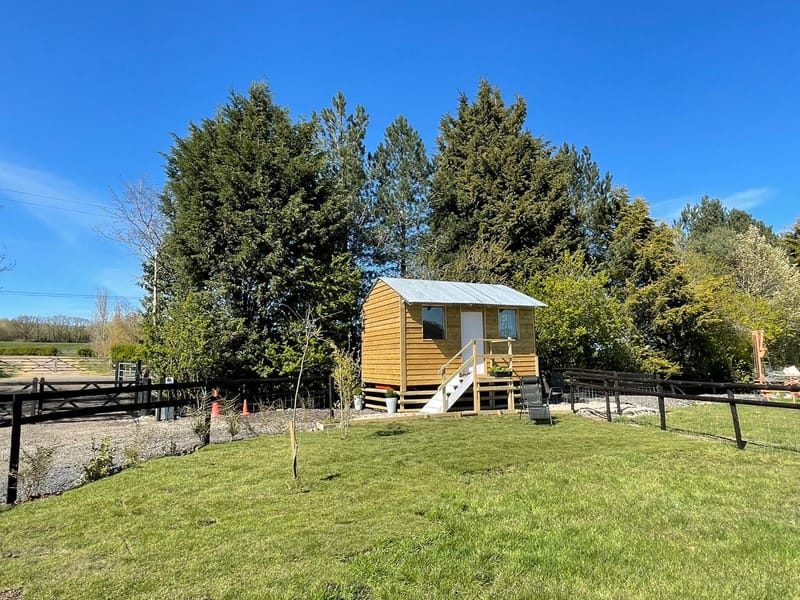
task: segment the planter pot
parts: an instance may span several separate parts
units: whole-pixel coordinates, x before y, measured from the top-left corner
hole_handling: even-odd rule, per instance
[[[363,410],[364,406],[364,396],[362,395],[355,395],[353,398],[353,402],[355,410],[359,411]]]
[[[387,411],[389,414],[393,414],[397,412],[398,400],[397,396],[392,396],[390,397],[386,397],[386,401]]]

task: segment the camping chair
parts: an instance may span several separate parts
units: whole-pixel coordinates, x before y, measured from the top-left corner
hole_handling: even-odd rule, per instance
[[[523,405],[523,410],[527,410],[528,414],[529,420],[538,423],[547,423],[552,425],[552,419],[548,402],[543,399],[542,389],[540,383],[539,378],[535,376],[530,376],[521,378],[520,388]]]
[[[564,391],[564,380],[562,375],[555,373],[551,375],[551,382],[549,385],[546,378],[543,379],[548,404],[559,403],[563,401]]]

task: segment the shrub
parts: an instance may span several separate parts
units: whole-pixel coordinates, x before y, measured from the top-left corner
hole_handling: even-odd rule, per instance
[[[44,485],[54,462],[55,446],[36,446],[32,454],[23,449],[24,463],[19,472],[19,477],[23,492],[28,498],[32,498],[44,492]]]
[[[84,468],[83,481],[88,482],[96,481],[114,473],[114,450],[111,444],[111,437],[107,436],[103,438],[98,446],[94,438],[92,441],[92,449],[94,456]]]
[[[86,347],[84,348],[79,348],[77,351],[77,356],[80,357],[89,358],[94,357],[94,351],[90,348]]]
[[[114,364],[121,362],[134,362],[144,359],[144,346],[140,344],[119,344],[111,347],[110,350],[110,356]]]

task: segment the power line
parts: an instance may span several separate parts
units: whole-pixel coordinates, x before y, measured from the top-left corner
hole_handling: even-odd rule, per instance
[[[4,187],[0,187],[0,191],[4,191],[9,192],[37,197],[55,200],[88,206],[106,209],[107,206],[100,204],[74,200],[56,196],[8,188]]]
[[[109,217],[107,215],[81,210],[69,207],[60,206],[28,201],[12,198],[8,198],[9,201],[21,204],[40,207],[86,215],[100,217]]]
[[[25,291],[0,289],[0,294],[19,296],[54,298],[74,298],[95,299],[98,294],[85,294],[58,292]],[[107,298],[117,300],[138,300],[142,298],[136,296],[108,295]]]

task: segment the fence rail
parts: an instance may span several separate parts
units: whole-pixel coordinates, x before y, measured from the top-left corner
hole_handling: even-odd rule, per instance
[[[667,430],[666,398],[689,402],[698,402],[729,406],[732,431],[738,449],[744,449],[748,442],[743,438],[738,406],[743,406],[790,411],[800,410],[800,405],[794,400],[800,393],[800,385],[760,384],[686,381],[657,379],[639,374],[626,374],[603,371],[569,370],[563,372],[564,381],[568,387],[568,395],[572,412],[576,411],[575,404],[582,392],[594,398],[602,397],[605,402],[605,414],[608,421],[613,419],[611,400],[613,395],[616,415],[622,414],[620,395],[656,397],[660,429]],[[770,399],[773,395],[787,393],[792,402]],[[796,433],[800,439],[800,430]],[[683,390],[693,391],[688,393]]]
[[[134,413],[164,408],[177,408],[200,404],[209,425],[211,417],[212,390],[221,391],[224,396],[241,405],[246,398],[254,408],[260,404],[284,407],[291,406],[297,380],[285,378],[213,380],[183,383],[154,383],[148,380],[141,382],[76,381],[46,384],[43,389],[39,386],[32,386],[24,391],[0,395],[0,427],[11,427],[8,478],[6,504],[13,504],[17,499],[18,474],[21,443],[21,431],[23,425],[119,413]],[[300,394],[305,406],[333,408],[333,388],[330,378],[326,377],[308,377],[300,381]]]

